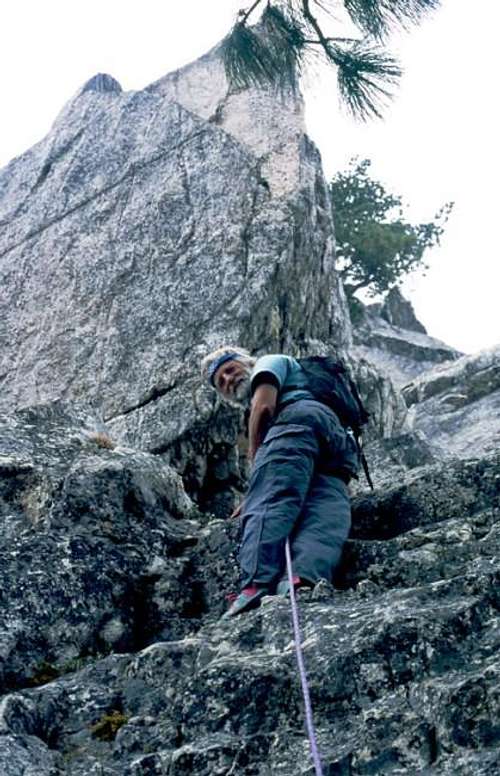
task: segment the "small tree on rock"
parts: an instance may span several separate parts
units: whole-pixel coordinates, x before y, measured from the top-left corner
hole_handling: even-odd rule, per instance
[[[444,205],[429,223],[413,224],[404,219],[404,208],[401,197],[387,192],[382,183],[371,178],[368,171],[371,163],[368,159],[360,161],[353,159],[347,171],[338,173],[332,180],[329,187],[332,203],[336,237],[338,266],[352,309],[356,306],[354,295],[363,288],[371,296],[382,294],[401,281],[406,274],[419,268],[424,270],[428,268],[424,261],[424,251],[439,243],[445,225],[453,206],[451,202]]]

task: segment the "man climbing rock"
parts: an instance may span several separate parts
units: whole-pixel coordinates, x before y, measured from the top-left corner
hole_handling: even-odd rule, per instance
[[[208,355],[202,362],[202,374],[225,400],[250,409],[248,426],[249,456],[252,467],[248,490],[241,508],[242,536],[239,557],[243,587],[224,617],[230,617],[258,605],[263,596],[274,593],[287,594],[289,589],[285,566],[285,542],[289,536],[295,586],[310,585],[322,578],[331,580],[350,529],[350,503],[347,485],[351,478],[357,475],[359,454],[355,439],[341,424],[334,411],[314,397],[304,370],[295,358],[284,355],[265,355],[255,360],[241,348],[223,347]]]

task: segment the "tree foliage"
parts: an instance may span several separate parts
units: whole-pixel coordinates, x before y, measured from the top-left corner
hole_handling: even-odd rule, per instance
[[[412,224],[404,219],[404,207],[401,197],[387,192],[382,184],[372,179],[369,174],[370,160],[359,161],[353,158],[347,171],[336,175],[329,185],[336,233],[338,266],[347,294],[351,299],[358,290],[365,289],[372,296],[384,293],[399,282],[406,274],[418,268],[427,269],[424,259],[425,250],[438,244],[454,203],[446,203],[428,223]]]
[[[240,11],[235,25],[223,44],[223,54],[227,76],[234,89],[273,84],[294,89],[307,61],[319,58],[336,69],[340,94],[345,104],[355,117],[364,120],[375,116],[379,117],[401,75],[401,69],[397,61],[383,48],[384,41],[394,28],[405,28],[420,21],[425,14],[439,5],[441,0],[254,0],[246,9]],[[345,12],[360,33],[358,38],[348,38],[328,35],[320,16],[338,24],[339,11]],[[249,26],[259,11],[263,11],[259,28]]]

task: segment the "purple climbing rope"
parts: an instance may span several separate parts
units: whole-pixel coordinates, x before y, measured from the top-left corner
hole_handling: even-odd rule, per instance
[[[309,738],[311,753],[315,768],[316,776],[323,776],[321,762],[317,744],[306,672],[303,657],[301,645],[301,637],[297,605],[293,581],[293,573],[289,541],[287,538],[285,549],[288,578],[290,589],[290,595],[292,618],[294,634],[296,655],[302,687],[305,708],[306,720],[306,725]]]

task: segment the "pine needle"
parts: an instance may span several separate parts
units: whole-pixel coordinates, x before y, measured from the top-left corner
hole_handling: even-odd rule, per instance
[[[267,46],[260,36],[244,24],[237,22],[229,35],[222,43],[222,54],[225,68],[231,87],[238,89],[243,89],[253,86],[264,86],[270,83],[275,83],[280,74],[277,64]]]
[[[391,29],[398,26],[404,28],[419,22],[424,15],[440,5],[441,0],[269,0],[258,27],[247,27],[248,16],[260,3],[254,2],[246,13],[240,12],[239,20],[222,44],[222,54],[228,79],[233,89],[243,89],[254,86],[265,88],[271,86],[296,89],[306,59],[311,60],[319,54],[338,69],[338,83],[342,100],[355,118],[366,120],[372,117],[381,117],[382,108],[392,97],[393,89],[401,75],[401,69],[394,58],[377,46],[374,41],[381,42]],[[333,16],[335,10],[342,4],[354,23],[372,42],[327,37],[311,9],[311,4]]]
[[[377,48],[363,42],[354,45],[347,50],[338,46],[331,46],[331,57],[338,69],[338,85],[341,96],[347,107],[355,117],[364,121],[374,117],[382,118],[381,110],[392,97],[391,87],[396,85],[402,73],[401,69],[394,58]]]
[[[232,88],[242,89],[254,86],[279,85],[296,87],[302,64],[302,55],[305,45],[304,36],[300,22],[290,13],[286,14],[276,7],[268,6],[262,17],[261,25],[257,32],[240,22],[236,23],[232,31],[222,44],[222,51],[226,72]]]
[[[385,38],[391,30],[398,27],[406,29],[413,24],[418,24],[424,15],[440,6],[441,0],[343,0],[345,8],[355,25],[366,33],[379,40]]]
[[[270,47],[273,51],[276,58],[280,60],[280,68],[283,82],[295,85],[302,70],[302,60],[305,48],[305,36],[301,22],[290,7],[287,13],[274,6],[268,6],[262,17],[264,32]]]

